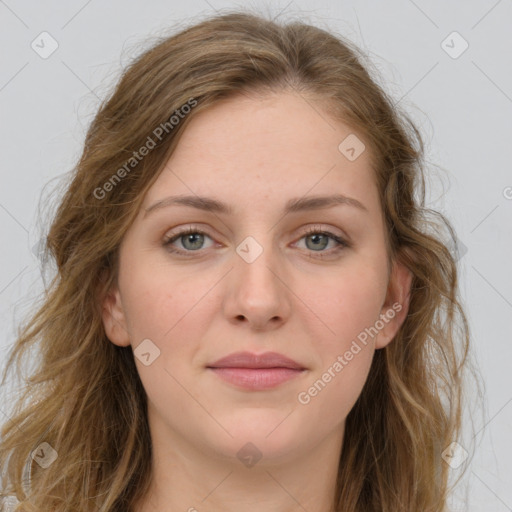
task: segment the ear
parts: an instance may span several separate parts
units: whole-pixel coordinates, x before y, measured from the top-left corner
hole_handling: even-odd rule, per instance
[[[130,341],[125,314],[122,304],[119,290],[117,287],[113,287],[106,295],[102,303],[102,319],[106,334],[110,341],[116,345],[121,346],[130,346]]]
[[[380,349],[385,347],[393,340],[406,317],[409,309],[411,282],[412,284],[412,272],[402,263],[396,260],[393,264],[385,300],[381,310],[380,319],[384,327],[379,330],[375,345],[375,350]]]

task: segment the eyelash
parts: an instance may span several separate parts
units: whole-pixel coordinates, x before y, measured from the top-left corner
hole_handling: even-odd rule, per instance
[[[327,236],[337,242],[338,246],[328,251],[323,251],[319,252],[313,251],[316,255],[310,257],[317,258],[322,258],[336,254],[346,248],[350,248],[350,244],[340,237],[329,231],[315,228],[309,228],[299,240],[307,237],[313,234],[318,234]],[[180,255],[187,256],[191,253],[203,251],[201,249],[194,251],[189,250],[185,251],[172,247],[172,243],[185,235],[194,234],[206,235],[211,238],[208,233],[190,226],[169,237],[165,238],[162,245],[171,253],[174,253]]]

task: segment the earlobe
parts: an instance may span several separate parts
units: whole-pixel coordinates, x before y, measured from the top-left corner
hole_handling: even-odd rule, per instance
[[[105,297],[102,304],[102,318],[105,332],[109,340],[116,345],[121,346],[130,346],[130,339],[128,333],[124,310],[122,304],[119,290],[116,288],[109,291]]]
[[[409,308],[411,285],[413,276],[411,271],[401,262],[395,260],[389,282],[386,298],[381,310],[381,318],[383,325],[376,338],[375,349],[379,349],[383,348],[393,340],[407,316]]]

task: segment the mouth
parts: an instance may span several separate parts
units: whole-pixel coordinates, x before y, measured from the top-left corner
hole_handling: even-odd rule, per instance
[[[281,354],[270,352],[258,355],[247,352],[237,352],[221,359],[207,366],[207,369],[211,371],[222,380],[237,387],[253,391],[270,389],[275,387],[303,374],[308,370],[305,367],[293,360]]]

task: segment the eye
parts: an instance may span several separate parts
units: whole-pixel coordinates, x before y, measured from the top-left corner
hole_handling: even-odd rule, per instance
[[[184,254],[202,249],[201,245],[204,243],[204,236],[211,238],[204,232],[191,226],[190,227],[179,232],[173,236],[164,240],[163,245],[172,253]],[[173,247],[172,244],[176,241],[180,241],[185,250]]]
[[[321,258],[332,255],[350,246],[349,243],[339,236],[329,231],[320,229],[316,227],[314,227],[307,230],[305,235],[300,240],[305,240],[306,248],[311,250],[317,254],[311,257],[319,257]],[[335,242],[335,246],[329,251],[323,251],[328,245],[330,240]]]
[[[306,240],[306,249],[316,253],[310,257],[316,257],[321,258],[331,256],[346,248],[350,247],[349,243],[339,236],[329,231],[314,227],[308,229],[304,235],[298,240]],[[189,227],[178,232],[171,236],[164,239],[163,246],[170,252],[186,256],[193,252],[200,251],[203,247],[205,237],[212,239],[207,233],[193,226]],[[329,245],[329,241],[333,241],[335,245],[327,251],[323,250]],[[176,247],[172,244],[179,241],[183,248]]]

